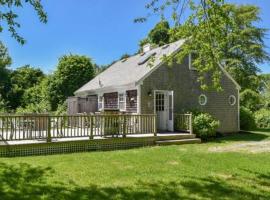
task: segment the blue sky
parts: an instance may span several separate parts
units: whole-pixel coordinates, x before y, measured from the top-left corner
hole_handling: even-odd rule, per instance
[[[42,68],[47,74],[54,70],[60,56],[70,53],[86,55],[90,57],[98,64],[107,64],[114,60],[119,58],[123,53],[134,53],[138,48],[138,43],[159,20],[159,17],[151,17],[148,22],[141,24],[137,24],[133,23],[134,18],[142,16],[147,12],[144,7],[148,0],[115,0],[113,1],[107,0],[45,0],[43,4],[48,15],[48,24],[40,24],[34,11],[28,6],[18,11],[19,17],[19,21],[22,26],[19,31],[22,36],[26,38],[27,42],[23,47],[15,41],[6,30],[0,34],[1,39],[8,48],[13,61],[12,68],[20,67],[26,64],[33,66]],[[269,0],[232,0],[228,1],[245,4],[250,3],[258,5],[262,10],[261,16],[263,20],[258,25],[270,29],[270,23]],[[263,72],[270,73],[270,67],[265,63],[261,68]],[[265,39],[266,44],[270,47],[270,39]]]

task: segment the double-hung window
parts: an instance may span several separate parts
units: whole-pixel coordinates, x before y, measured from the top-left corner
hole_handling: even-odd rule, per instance
[[[98,109],[99,111],[103,109],[103,96],[98,96]]]
[[[125,111],[126,110],[125,105],[126,105],[125,102],[125,94],[123,93],[119,93],[118,97],[119,103],[119,110],[121,111]]]

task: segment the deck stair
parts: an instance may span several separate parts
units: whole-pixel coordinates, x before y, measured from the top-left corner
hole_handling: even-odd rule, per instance
[[[201,143],[201,139],[197,138],[196,137],[194,134],[186,134],[184,135],[178,135],[163,137],[159,139],[155,142],[157,146],[158,145],[175,145],[186,144],[190,144]]]

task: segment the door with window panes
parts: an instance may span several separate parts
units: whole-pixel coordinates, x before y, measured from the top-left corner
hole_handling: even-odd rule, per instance
[[[173,91],[155,91],[155,111],[157,115],[157,127],[159,131],[173,131]]]

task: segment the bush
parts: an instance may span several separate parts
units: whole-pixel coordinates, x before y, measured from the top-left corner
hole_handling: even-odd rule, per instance
[[[270,128],[270,110],[266,109],[262,109],[256,112],[255,113],[255,119],[256,127],[259,128]]]
[[[253,112],[259,109],[263,104],[260,94],[252,90],[248,89],[247,89],[242,92],[241,91],[240,98],[240,104],[246,108]]]
[[[64,104],[59,104],[55,113],[57,115],[66,115],[67,113],[67,108],[68,110],[67,103],[67,102],[62,103]]]
[[[193,121],[193,125],[194,133],[199,137],[204,140],[205,140],[210,137],[215,137],[216,135],[216,131],[220,124],[220,122],[212,117],[210,114],[206,113],[196,113],[194,116]]]
[[[43,101],[38,104],[34,104],[32,103],[28,105],[25,107],[19,107],[16,109],[16,113],[22,114],[23,113],[48,113],[50,111],[50,107],[48,102],[44,101]]]
[[[255,123],[255,119],[253,113],[247,108],[241,106],[240,109],[240,128],[243,130],[247,130],[254,129],[256,127]]]

